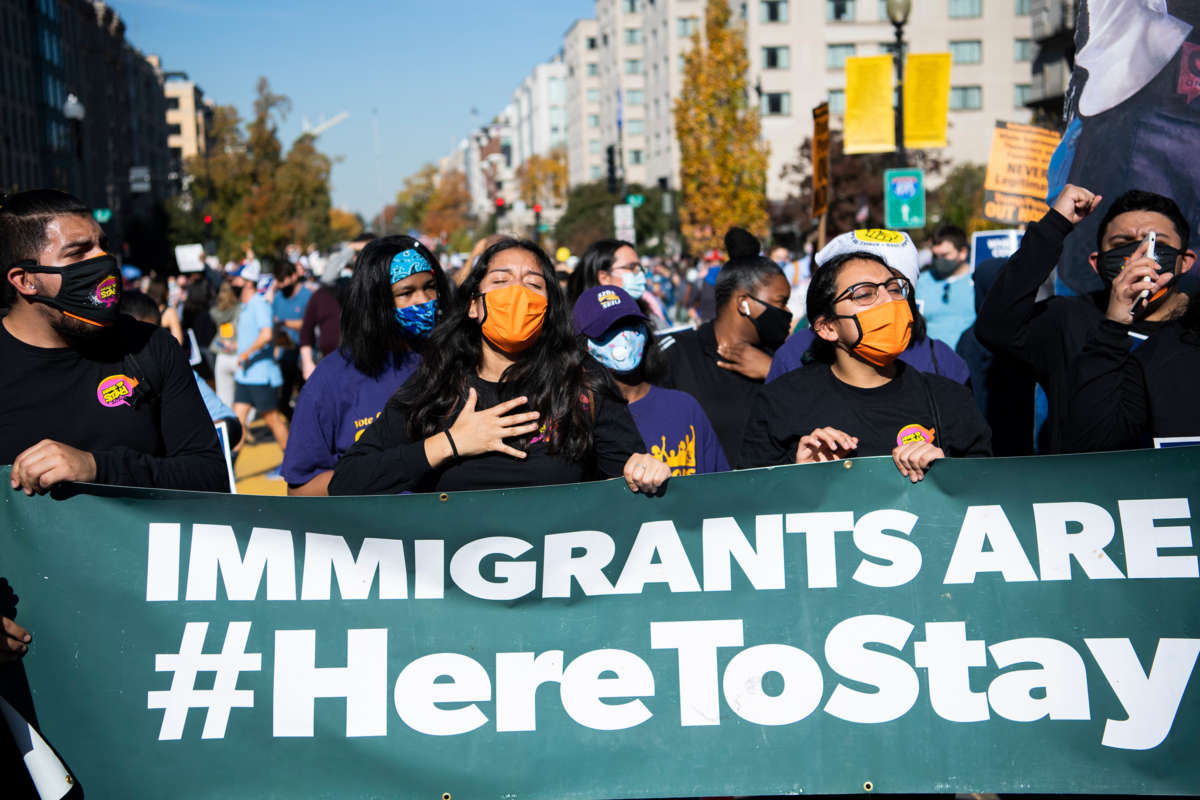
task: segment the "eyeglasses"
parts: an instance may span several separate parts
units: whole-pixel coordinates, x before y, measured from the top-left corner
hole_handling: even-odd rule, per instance
[[[836,303],[847,298],[858,306],[865,307],[874,304],[878,297],[881,288],[894,300],[907,300],[911,294],[911,285],[906,279],[897,277],[881,283],[864,282],[855,284],[849,287],[835,298],[833,302]]]
[[[631,264],[627,264],[619,266],[615,266],[611,268],[611,271],[626,270],[634,274],[644,274],[646,271],[644,266],[639,263],[635,263]]]

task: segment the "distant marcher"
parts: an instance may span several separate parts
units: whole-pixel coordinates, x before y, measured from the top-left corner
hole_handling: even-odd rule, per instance
[[[276,354],[283,380],[280,395],[280,409],[285,415],[290,417],[293,396],[303,382],[300,364],[300,332],[306,308],[313,292],[304,284],[302,270],[292,261],[283,261],[276,268],[274,296],[272,310],[277,329],[282,335],[277,337],[278,348]]]
[[[271,305],[273,297],[273,280],[268,276],[261,275],[252,261],[234,277],[235,286],[240,285],[242,305],[236,328],[238,370],[235,375],[234,409],[244,429],[248,427],[249,415],[251,408],[265,421],[280,447],[286,450],[288,433],[287,420],[278,408],[282,374],[274,356],[275,327]]]
[[[648,275],[633,244],[618,239],[605,239],[592,243],[586,250],[570,277],[568,285],[568,299],[574,303],[585,290],[599,285],[618,286],[624,289],[642,309],[655,328],[666,328],[667,323],[661,304],[652,293],[647,293]]]
[[[216,334],[208,346],[214,357],[214,381],[216,394],[227,405],[232,406],[234,402],[235,377],[238,367],[236,326],[241,307],[237,292],[230,280],[226,279],[219,286],[214,304],[208,313],[216,328]]]
[[[932,260],[929,269],[922,272],[915,286],[919,306],[926,323],[927,336],[955,347],[962,333],[973,324],[976,316],[974,283],[966,233],[955,225],[942,225],[934,233],[931,239]]]

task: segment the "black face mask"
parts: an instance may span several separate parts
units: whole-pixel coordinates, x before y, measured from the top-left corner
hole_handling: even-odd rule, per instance
[[[30,272],[60,274],[62,281],[58,294],[54,297],[36,295],[31,299],[57,309],[70,317],[98,327],[109,327],[117,322],[121,292],[121,278],[116,258],[108,254],[60,267],[44,266],[32,261],[22,262],[16,265]]]
[[[766,303],[750,295],[751,299],[764,306],[763,312],[757,317],[750,318],[759,338],[759,343],[765,348],[774,350],[782,345],[790,333],[792,316],[791,312]]]
[[[1116,278],[1124,268],[1132,255],[1142,245],[1142,241],[1136,241],[1099,253],[1097,261],[1097,271],[1104,283],[1106,289],[1110,289]],[[1179,257],[1183,251],[1158,243],[1155,249],[1155,260],[1158,264],[1158,271],[1160,275],[1165,272],[1174,272]]]
[[[952,275],[961,266],[963,262],[950,258],[938,256],[934,256],[931,262],[931,271],[936,279],[940,280],[944,280]]]

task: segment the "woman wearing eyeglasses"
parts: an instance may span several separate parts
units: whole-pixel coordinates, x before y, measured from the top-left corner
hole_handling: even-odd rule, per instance
[[[653,327],[659,329],[667,327],[664,311],[656,296],[646,288],[648,275],[633,244],[619,239],[603,239],[590,245],[571,274],[567,287],[568,300],[573,304],[588,289],[598,286],[613,286],[620,287],[635,300]]]
[[[941,457],[991,456],[990,431],[967,388],[940,376],[923,374],[898,359],[912,336],[911,284],[874,253],[858,252],[839,255],[819,267],[807,294],[807,316],[816,337],[809,352],[812,363],[807,368],[790,372],[763,387],[752,405],[741,454],[742,467],[837,460],[844,457],[891,455],[900,473],[914,483],[922,479],[932,463]]]

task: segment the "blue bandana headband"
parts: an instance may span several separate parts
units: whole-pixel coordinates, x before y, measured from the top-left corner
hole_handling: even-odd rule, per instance
[[[398,252],[390,262],[390,283],[395,283],[417,273],[433,271],[432,265],[414,248]]]

